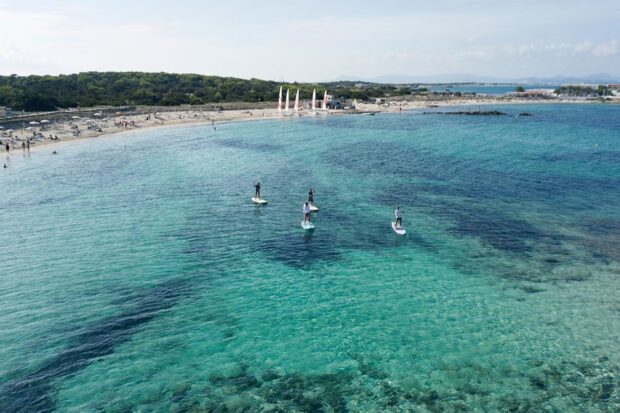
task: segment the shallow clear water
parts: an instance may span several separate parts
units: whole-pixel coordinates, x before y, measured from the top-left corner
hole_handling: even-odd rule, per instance
[[[501,106],[511,117],[468,117],[411,113],[364,116],[338,116],[239,123],[145,131],[57,146],[58,156],[48,147],[26,156],[19,152],[3,159],[10,167],[0,172],[3,258],[0,275],[0,411],[46,412],[227,411],[617,411],[620,407],[620,106]],[[316,230],[306,233],[300,228],[301,206],[310,185],[316,188]],[[403,208],[408,235],[399,237],[389,228],[396,203]],[[260,179],[268,206],[252,206],[253,181]],[[524,110],[534,116],[513,117]]]

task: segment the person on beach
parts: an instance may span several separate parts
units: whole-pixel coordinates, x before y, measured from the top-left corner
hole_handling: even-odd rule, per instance
[[[396,219],[396,224],[395,222],[396,227],[402,227],[402,211],[400,210],[400,206],[397,206],[395,212],[394,212]]]
[[[26,143],[27,151],[30,152],[30,139],[27,139]]]
[[[260,191],[261,185],[260,187],[260,182],[256,182],[255,187],[255,197],[259,199],[260,199]]]
[[[308,202],[309,204],[313,204],[314,203],[313,199],[314,189],[312,188],[309,189],[308,198]]]
[[[7,153],[11,152],[10,151],[10,147],[8,139],[5,144],[5,148]]]
[[[26,146],[25,142],[22,142],[21,147],[22,145],[22,150],[25,151],[26,147]]]
[[[6,162],[5,164],[4,162],[3,168],[7,168]]]
[[[306,202],[303,207],[303,211],[304,217],[303,222],[310,222],[310,215],[311,211],[309,202]]]

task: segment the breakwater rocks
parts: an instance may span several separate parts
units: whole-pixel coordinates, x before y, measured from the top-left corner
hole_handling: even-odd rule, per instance
[[[446,115],[455,115],[476,116],[503,116],[508,115],[507,113],[495,110],[490,110],[488,111],[451,111],[423,112],[423,114]],[[532,116],[532,113],[522,112],[516,116]]]

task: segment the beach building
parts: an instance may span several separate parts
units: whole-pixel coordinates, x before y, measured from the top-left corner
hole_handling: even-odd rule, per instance
[[[608,88],[614,96],[620,96],[620,84],[610,84],[607,86]]]
[[[327,103],[326,105],[328,109],[342,109],[343,105],[342,102],[334,98],[334,96],[328,94],[326,99]]]
[[[0,106],[0,118],[5,118],[10,117],[12,112],[10,108],[2,106]]]

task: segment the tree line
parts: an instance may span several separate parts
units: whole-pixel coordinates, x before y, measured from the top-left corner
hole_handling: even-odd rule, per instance
[[[276,101],[278,97],[279,87],[290,88],[292,93],[298,88],[304,99],[310,98],[313,89],[317,89],[317,99],[321,99],[324,90],[340,99],[355,99],[366,100],[372,97],[383,97],[391,95],[410,93],[410,89],[391,85],[348,82],[336,82],[316,84],[300,83],[285,83],[256,79],[247,79],[189,74],[131,72],[85,72],[80,74],[35,76],[0,76],[0,106],[6,106],[16,110],[41,111],[80,107],[134,105],[174,106],[188,104],[193,105],[222,102],[249,102]]]

